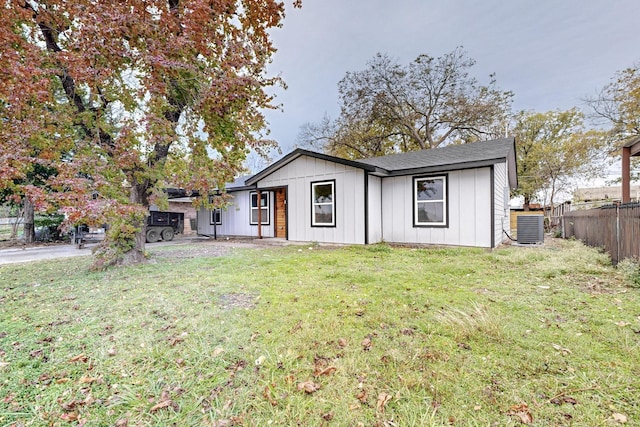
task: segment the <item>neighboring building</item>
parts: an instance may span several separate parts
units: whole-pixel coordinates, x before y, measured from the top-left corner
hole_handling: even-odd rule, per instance
[[[275,237],[296,241],[332,243],[365,244],[378,242],[472,246],[494,248],[503,242],[503,229],[509,228],[509,194],[517,185],[514,138],[496,140],[432,149],[354,161],[300,149],[295,150],[254,176],[240,178],[225,188],[234,199],[227,209],[212,211],[201,209],[198,213],[198,234],[228,236]]]
[[[579,209],[586,209],[598,207],[609,204],[621,202],[622,198],[622,186],[611,186],[609,187],[579,188],[573,193],[573,207]],[[640,201],[640,185],[630,186],[630,200],[635,202]]]

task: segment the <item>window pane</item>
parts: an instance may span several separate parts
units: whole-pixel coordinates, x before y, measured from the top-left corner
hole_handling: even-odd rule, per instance
[[[332,205],[314,205],[314,222],[317,224],[333,224],[333,210]]]
[[[314,186],[314,203],[331,203],[333,198],[332,184],[319,184]]]
[[[266,224],[268,221],[268,211],[266,208],[262,208],[261,211],[261,222],[262,224]]]
[[[444,204],[441,202],[429,202],[425,203],[418,203],[418,223],[425,223],[444,222],[444,217],[443,210]]]
[[[426,179],[416,181],[416,195],[418,201],[435,200],[444,200],[444,184],[442,179]]]
[[[261,193],[261,207],[266,207],[268,203],[268,193]]]
[[[258,210],[256,209],[252,209],[251,212],[251,223],[256,223],[257,225],[258,219]]]
[[[251,196],[251,207],[257,207],[257,193],[252,193]]]
[[[221,210],[219,209],[214,209],[211,214],[211,224],[220,224],[221,222]]]

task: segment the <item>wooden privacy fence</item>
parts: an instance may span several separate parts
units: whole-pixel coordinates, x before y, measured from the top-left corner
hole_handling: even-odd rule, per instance
[[[610,255],[614,265],[626,258],[633,258],[640,261],[640,203],[629,203],[620,205],[611,205],[589,210],[566,212],[562,218],[563,232],[563,237],[568,238],[574,237],[593,247],[601,247]]]

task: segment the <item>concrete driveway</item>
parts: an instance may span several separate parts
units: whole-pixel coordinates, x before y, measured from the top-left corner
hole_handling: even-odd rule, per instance
[[[25,247],[15,247],[4,249],[0,249],[0,265],[5,264],[45,260],[52,259],[65,258],[91,255],[91,250],[96,244],[88,244],[82,249],[77,249],[75,245],[69,244],[61,244],[59,245],[49,245]],[[152,249],[153,247],[193,243],[195,239],[190,236],[180,236],[169,242],[159,242],[151,244],[147,244],[147,249]]]
[[[42,246],[24,247],[4,249],[0,249],[0,265],[5,264],[36,261],[51,259],[62,258],[91,255],[91,247],[94,245],[89,245],[82,249],[78,249],[73,245],[70,244],[66,245],[58,245]]]

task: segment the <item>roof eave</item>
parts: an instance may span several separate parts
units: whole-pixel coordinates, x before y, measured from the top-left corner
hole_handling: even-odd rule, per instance
[[[351,160],[344,159],[337,157],[298,148],[271,165],[256,174],[244,183],[248,185],[254,185],[261,180],[289,163],[302,156],[306,156],[335,163],[341,164],[364,170],[373,173],[385,173],[384,169],[379,168],[374,166]]]
[[[501,158],[489,159],[474,161],[462,162],[440,165],[436,165],[424,167],[402,169],[390,171],[387,176],[400,176],[420,174],[426,174],[442,172],[448,172],[456,170],[460,170],[478,168],[491,166],[498,163],[505,162],[506,158]]]

